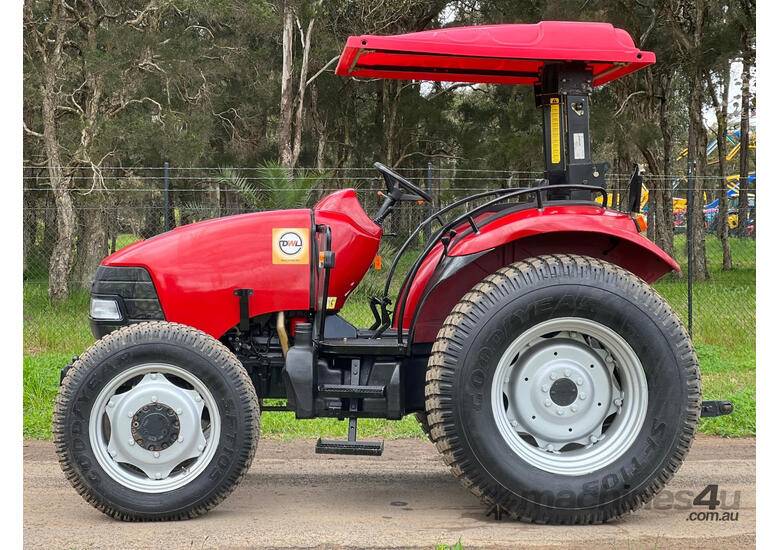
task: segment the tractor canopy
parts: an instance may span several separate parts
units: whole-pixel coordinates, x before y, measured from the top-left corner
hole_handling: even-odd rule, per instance
[[[605,175],[611,164],[592,162],[589,123],[589,101],[593,88],[655,63],[655,54],[637,48],[628,33],[607,23],[544,21],[536,24],[509,24],[446,28],[393,36],[355,35],[348,39],[335,72],[343,76],[459,82],[533,85],[536,104],[542,111],[545,178],[551,185],[590,185],[606,188]],[[548,198],[590,200],[591,192],[587,190],[548,194]]]
[[[655,63],[655,53],[639,50],[628,33],[607,23],[543,21],[536,24],[510,24],[447,28],[390,36],[361,35],[349,37],[342,53],[335,74],[344,76],[460,82],[533,85],[541,83],[543,68],[550,63],[583,62],[592,76],[595,87]]]

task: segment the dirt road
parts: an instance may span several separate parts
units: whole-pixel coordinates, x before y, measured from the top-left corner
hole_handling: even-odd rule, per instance
[[[86,504],[63,477],[50,442],[24,441],[24,544],[26,548],[302,548],[434,548],[437,542],[452,544],[460,538],[466,548],[747,548],[755,545],[755,438],[730,440],[699,435],[692,452],[668,488],[669,494],[626,518],[604,525],[577,527],[532,525],[487,517],[481,504],[453,478],[430,443],[416,440],[386,441],[384,456],[379,458],[315,455],[313,441],[276,442],[262,439],[250,472],[238,489],[224,502],[204,517],[184,522],[133,524],[113,521]],[[691,520],[689,515],[707,511],[706,505],[677,510],[674,506],[688,505],[709,483],[719,485],[720,515],[739,491],[739,506],[728,512],[733,521]]]

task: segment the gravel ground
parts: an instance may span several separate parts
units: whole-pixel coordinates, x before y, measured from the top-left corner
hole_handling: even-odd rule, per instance
[[[24,548],[166,548],[434,548],[437,542],[452,544],[460,538],[465,548],[617,548],[621,549],[668,548],[753,548],[755,544],[755,438],[728,439],[698,435],[691,453],[667,489],[675,494],[675,503],[688,502],[708,484],[718,484],[722,505],[731,505],[737,490],[740,496],[737,521],[691,521],[689,514],[707,509],[701,505],[686,509],[669,508],[658,498],[640,511],[618,521],[596,526],[545,526],[493,519],[473,496],[456,481],[429,442],[417,440],[387,441],[383,457],[352,457],[314,455],[314,441],[298,440],[284,443],[261,439],[251,470],[237,490],[212,512],[195,520],[165,523],[125,523],[112,520],[85,503],[63,476],[50,441],[24,441]]]

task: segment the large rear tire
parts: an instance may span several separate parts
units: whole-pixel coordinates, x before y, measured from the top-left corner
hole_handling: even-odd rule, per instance
[[[242,479],[252,462],[259,435],[259,403],[249,376],[235,356],[217,340],[191,327],[167,322],[152,322],[132,325],[113,332],[94,344],[70,368],[60,388],[54,410],[53,437],[60,464],[68,479],[85,500],[99,510],[114,518],[129,521],[188,519],[207,512],[230,494]]]
[[[689,450],[698,423],[701,399],[700,377],[696,353],[683,325],[665,300],[643,281],[613,264],[583,256],[549,255],[518,262],[491,274],[467,293],[448,316],[435,341],[426,376],[426,406],[432,439],[457,478],[489,507],[498,506],[512,517],[530,521],[557,523],[596,523],[618,517],[647,503],[672,477]]]

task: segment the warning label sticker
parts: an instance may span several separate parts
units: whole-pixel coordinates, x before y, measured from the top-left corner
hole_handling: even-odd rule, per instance
[[[273,264],[309,264],[309,228],[273,228],[272,233],[272,252]]]
[[[574,133],[573,136],[574,154],[574,158],[577,160],[585,159],[585,148],[584,133]]]
[[[558,98],[550,98],[550,136],[551,142],[550,144],[551,164],[557,164],[561,162],[560,140],[560,107]]]

